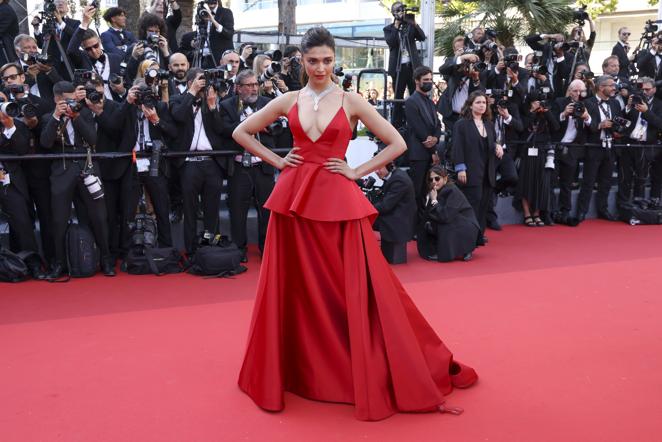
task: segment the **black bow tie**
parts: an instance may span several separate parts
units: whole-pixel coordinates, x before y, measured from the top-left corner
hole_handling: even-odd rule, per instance
[[[102,54],[96,61],[95,59],[95,63],[98,62],[103,63],[101,64],[105,64],[105,60],[106,60],[105,54]]]
[[[176,86],[177,85],[181,85],[185,86],[187,85],[187,81],[185,80],[181,80],[175,79],[173,80]]]
[[[610,101],[606,100],[599,99],[598,102],[600,105],[604,104],[608,104],[609,102]]]

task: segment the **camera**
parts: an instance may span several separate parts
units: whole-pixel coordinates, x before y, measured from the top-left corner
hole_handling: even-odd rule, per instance
[[[369,176],[364,179],[360,179],[356,181],[361,190],[370,202],[374,204],[381,199],[383,195],[383,191],[382,187],[375,187],[376,180],[373,176]]]
[[[617,117],[612,118],[612,123],[611,132],[616,133],[621,135],[625,134],[631,125],[631,121],[623,117],[615,116]]]
[[[583,42],[575,41],[571,41],[567,42],[564,42],[556,45],[559,47],[564,51],[567,51],[571,49],[577,49],[584,46]]]
[[[473,65],[473,69],[476,71],[481,72],[487,69],[487,63],[483,62],[484,61],[479,61]]]
[[[208,11],[204,7],[207,2],[203,0],[198,3],[197,7],[196,16],[196,20],[199,22],[203,21],[208,18],[210,17],[210,15]]]
[[[94,86],[92,85],[86,85],[85,87],[86,97],[91,102],[96,104],[101,102],[103,98],[103,93],[98,92]]]
[[[261,74],[258,80],[261,83],[271,80],[281,71],[281,67],[282,53],[280,50],[270,51],[264,52],[264,54],[270,57],[272,61],[268,68]]]
[[[69,108],[72,112],[76,113],[80,112],[83,108],[83,104],[81,102],[77,101],[74,99],[65,99],[66,103]]]
[[[136,97],[134,103],[137,106],[141,106],[143,105],[149,108],[155,108],[157,104],[158,100],[158,96],[156,96],[150,86],[143,85],[139,87],[135,92]]]
[[[47,13],[51,13],[51,14],[57,11],[57,8],[55,4],[55,0],[44,0],[43,11]]]
[[[632,99],[632,106],[634,106],[639,105],[644,103],[644,98],[640,93],[636,93],[631,95]]]
[[[548,74],[548,70],[546,66],[544,65],[539,64],[532,66],[532,67],[530,71],[531,75],[536,74],[542,75],[546,75]]]
[[[487,50],[494,51],[498,49],[498,45],[493,41],[491,40],[487,40],[482,43],[481,47],[483,50]]]
[[[109,80],[110,83],[117,85],[123,84],[125,75],[126,75],[127,63],[123,61],[123,62],[120,63],[120,69],[118,73],[114,73],[110,75]]]
[[[519,61],[521,60],[521,56],[518,54],[509,54],[504,57],[504,61],[508,69],[509,69],[514,72],[519,72],[519,66],[520,68]]]
[[[659,28],[658,24],[662,22],[659,20],[647,20],[645,24],[644,31],[641,38],[650,42],[655,37],[658,32]]]
[[[583,102],[574,102],[573,105],[574,110],[573,111],[572,117],[576,119],[580,119],[583,115],[586,109],[586,108]]]
[[[586,5],[574,10],[573,13],[573,21],[578,22],[576,23],[580,26],[584,26],[586,20],[590,18],[588,13],[586,10]]]
[[[157,48],[160,40],[160,36],[158,33],[152,32],[148,32],[145,39],[139,42],[142,43],[144,47],[148,47]]]
[[[149,170],[149,177],[159,177],[159,168],[161,160],[163,149],[163,143],[159,140],[152,140],[149,146],[148,146],[151,150]]]
[[[342,82],[341,85],[344,91],[348,91],[352,88],[353,84],[353,78],[354,78],[353,74],[349,73],[345,74]]]
[[[510,98],[514,95],[512,90],[495,89],[487,89],[485,93],[489,96],[495,98],[495,105],[503,108],[507,107],[508,103],[508,98]]]
[[[45,65],[52,66],[55,64],[55,60],[47,54],[42,54],[36,53],[34,54],[23,54],[22,61],[27,65],[33,65],[37,63],[43,64]]]
[[[279,136],[280,135],[284,132],[285,127],[287,127],[287,120],[281,117],[280,117],[268,126],[267,127],[267,132],[271,135],[275,137]]]
[[[530,102],[536,101],[540,101],[540,106],[544,109],[550,109],[550,101],[553,100],[554,96],[549,87],[541,87],[543,88],[536,89],[529,93],[528,98]]]
[[[151,68],[146,71],[144,76],[146,84],[152,85],[161,81],[162,80],[166,80],[170,78],[170,73],[168,70]]]
[[[229,79],[229,71],[228,66],[224,66],[219,68],[206,70],[204,72],[204,76],[206,83],[206,87],[211,87],[218,93],[223,93],[229,90],[228,77]]]
[[[496,40],[497,38],[497,31],[493,29],[488,28],[484,30],[485,34],[485,37],[490,39],[492,40]]]
[[[30,101],[29,97],[25,96],[26,97],[19,98],[14,101],[19,106],[19,110],[20,114],[17,116],[22,116],[26,118],[33,118],[38,116],[38,110],[36,106]]]
[[[595,75],[594,73],[588,70],[584,70],[580,72],[580,76],[582,80],[590,80],[594,79]]]
[[[83,69],[76,69],[74,72],[74,85],[77,86],[83,85],[87,82],[94,79],[96,74],[94,71],[87,70]]]
[[[0,112],[5,114],[9,116],[9,117],[16,118],[20,116],[21,111],[19,106],[14,102],[8,102],[4,101],[0,103]]]

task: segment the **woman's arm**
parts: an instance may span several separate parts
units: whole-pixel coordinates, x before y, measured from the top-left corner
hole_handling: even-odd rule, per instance
[[[350,168],[343,159],[331,158],[325,164],[326,169],[334,173],[339,173],[352,180],[356,180],[370,173],[379,169],[397,158],[404,153],[407,149],[406,143],[396,129],[373,108],[363,97],[355,93],[347,93],[346,98],[352,112],[351,119],[357,119],[362,121],[365,126],[381,140],[387,145],[378,155],[354,169]]]
[[[287,166],[296,167],[300,162],[300,156],[296,155],[291,160],[283,158],[266,147],[253,136],[276,120],[278,117],[286,115],[296,99],[297,92],[292,92],[283,95],[271,101],[263,108],[246,119],[233,131],[232,136],[234,140],[250,153],[260,158],[278,169],[282,169]],[[293,150],[298,149],[294,146]]]

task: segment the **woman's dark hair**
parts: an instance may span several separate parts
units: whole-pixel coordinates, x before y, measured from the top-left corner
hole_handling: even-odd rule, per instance
[[[335,52],[335,41],[333,36],[324,26],[316,26],[308,29],[302,38],[301,43],[301,52],[305,54],[312,48],[323,46],[327,46]]]
[[[447,183],[449,183],[453,182],[451,178],[450,178],[447,170],[444,166],[437,164],[438,165],[434,165],[428,170],[427,177],[428,178],[429,178],[431,173],[435,173],[437,175],[447,179]]]
[[[300,52],[300,51],[299,47],[295,46],[288,46],[284,49],[283,53],[283,57],[286,58],[292,57],[295,53]]]
[[[485,92],[478,90],[471,93],[465,103],[462,109],[461,113],[462,117],[468,119],[472,119],[472,112],[471,107],[476,99],[479,97],[484,97],[487,103],[488,98]],[[491,110],[489,105],[487,105],[485,113],[483,115],[483,119],[492,120],[492,115]]]
[[[140,18],[138,24],[138,39],[142,40],[146,39],[147,35],[147,29],[154,26],[158,26],[160,35],[167,37],[167,29],[166,24],[163,18],[157,15],[149,13],[144,13]]]

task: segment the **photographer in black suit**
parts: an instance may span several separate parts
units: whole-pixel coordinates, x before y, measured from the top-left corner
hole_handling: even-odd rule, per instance
[[[269,211],[263,207],[272,192],[274,185],[274,167],[247,152],[233,158],[233,164],[229,169],[229,185],[228,202],[230,214],[232,240],[246,255],[247,239],[246,227],[247,214],[252,201],[255,205],[258,215],[258,246],[263,251],[269,217]],[[231,137],[234,130],[244,119],[249,118],[251,114],[265,106],[271,100],[262,96],[258,96],[259,83],[255,74],[251,69],[241,71],[237,76],[236,89],[236,95],[221,102],[221,113],[223,120],[223,133],[228,141],[226,145],[238,150],[244,151]],[[271,148],[275,147],[273,135],[268,128],[257,135],[261,143]]]
[[[641,51],[638,56],[636,62],[640,77],[649,77],[656,81],[662,80],[662,70],[661,66],[662,62],[662,39],[659,33],[651,41],[651,45],[649,51]]]
[[[405,110],[407,129],[407,143],[411,174],[417,203],[421,201],[426,188],[425,179],[426,173],[433,161],[433,156],[437,156],[436,149],[441,133],[441,126],[434,104],[428,95],[432,89],[433,85],[431,69],[425,66],[418,66],[414,72],[416,91],[405,100]]]
[[[234,49],[232,38],[234,33],[234,18],[231,9],[222,7],[217,0],[208,0],[199,2],[195,20],[198,30],[184,34],[181,40],[180,51],[186,54],[190,62],[193,66],[195,59],[195,53],[201,49],[201,53],[203,57],[198,67],[209,68],[215,68],[220,62],[224,51]],[[202,48],[197,46],[202,43]],[[199,28],[203,28],[202,33]]]
[[[171,52],[170,44],[167,35],[167,28],[164,19],[160,16],[148,13],[144,13],[140,18],[138,25],[138,41],[127,50],[132,55],[128,56],[126,77],[128,82],[132,82],[137,76],[140,64],[145,60],[152,60],[159,64],[161,69],[167,69]]]
[[[394,21],[383,28],[384,35],[389,48],[389,54],[388,73],[392,79],[395,99],[403,99],[406,87],[410,95],[414,94],[415,86],[413,76],[413,71],[422,64],[417,50],[416,41],[426,41],[426,34],[415,21],[413,14],[409,13],[404,4],[399,1],[390,6]],[[402,113],[402,105],[398,103],[394,107],[393,124],[399,128],[405,122]]]
[[[626,27],[622,27],[618,29],[618,40],[612,50],[611,55],[614,55],[618,57],[619,65],[619,77],[628,78],[630,73],[629,69],[630,63],[629,53],[630,49],[629,38],[632,32]]]
[[[417,211],[417,204],[412,180],[405,171],[396,167],[394,163],[390,163],[375,172],[383,181],[381,197],[374,203],[374,207],[378,211],[379,215],[375,221],[373,228],[380,232],[381,246],[383,253],[390,263],[402,263],[401,259],[393,262],[395,244],[405,244],[413,238]]]
[[[184,206],[184,235],[186,251],[191,255],[197,247],[196,233],[198,198],[202,197],[203,220],[204,230],[214,235],[218,232],[221,189],[224,177],[227,173],[227,158],[204,156],[204,152],[224,147],[223,122],[218,107],[218,95],[214,87],[207,87],[203,69],[193,68],[187,73],[188,89],[187,93],[170,98],[170,109],[179,134],[173,146],[174,150],[196,152],[200,155],[178,159],[174,164],[179,168]]]
[[[580,145],[586,143],[590,128],[593,122],[590,115],[581,100],[587,91],[585,83],[581,80],[575,79],[570,84],[567,90],[566,97],[555,99],[552,108],[552,115],[560,120],[560,130],[552,133],[552,140],[556,142],[579,144]],[[559,198],[558,211],[555,215],[554,221],[560,224],[570,224],[572,207],[571,197],[572,193],[572,184],[575,178],[579,160],[583,159],[587,148],[583,146],[562,146],[558,159],[559,191]]]
[[[32,22],[35,37],[39,47],[44,48],[47,41],[51,40],[48,44],[48,52],[49,57],[55,60],[55,67],[63,80],[73,81],[66,68],[63,58],[67,56],[66,52],[71,38],[82,22],[66,16],[69,12],[69,6],[66,0],[55,0],[56,10],[54,14],[56,22],[55,37],[59,39],[62,47],[65,53],[60,53],[57,45],[50,34],[43,34],[39,28],[42,22],[42,17],[36,15]]]
[[[19,34],[14,41],[14,46],[21,68],[25,75],[24,82],[28,84],[30,88],[30,93],[41,98],[45,107],[51,112],[54,107],[52,93],[52,89],[55,83],[63,79],[53,65],[41,63],[34,58],[40,54],[40,50],[35,39],[27,34]]]
[[[0,163],[0,206],[7,217],[11,235],[14,240],[9,242],[16,244],[17,249],[12,251],[17,252],[24,251],[38,253],[38,249],[34,234],[33,223],[30,216],[29,206],[30,202],[28,185],[19,161],[5,161]],[[12,118],[0,109],[0,155],[15,155],[19,156],[28,153],[29,139],[29,133],[27,128],[20,120]],[[37,257],[33,257],[27,263],[34,279],[43,279],[44,275],[41,270],[41,260]],[[8,101],[6,95],[0,92],[0,103]]]
[[[77,69],[81,69],[89,71],[94,71],[104,81],[104,94],[107,99],[121,101],[126,93],[126,90],[123,83],[116,84],[108,80],[115,75],[119,75],[122,68],[120,65],[123,61],[123,57],[117,54],[105,54],[101,45],[101,41],[96,32],[88,28],[93,19],[96,8],[90,6],[86,6],[83,12],[83,19],[80,26],[74,33],[69,44],[67,51],[73,66]]]
[[[659,144],[658,134],[662,131],[662,100],[655,97],[657,91],[654,81],[648,77],[641,77],[636,84],[641,88],[630,96],[625,110],[626,116],[631,123],[629,137],[632,143],[639,144]],[[660,147],[635,147],[623,146],[618,163],[619,184],[617,198],[618,207],[631,201],[634,181],[634,198],[645,198],[645,185],[651,161],[660,153]]]
[[[576,222],[582,222],[585,218],[593,191],[594,183],[598,182],[598,189],[596,197],[596,202],[598,217],[607,220],[616,220],[615,216],[608,211],[608,200],[615,159],[613,148],[615,144],[615,137],[619,137],[619,130],[622,126],[615,124],[615,119],[623,117],[620,106],[615,98],[615,80],[610,76],[602,76],[596,79],[596,96],[586,99],[584,103],[592,121],[591,128],[587,142],[600,144],[601,147],[587,147],[584,167],[583,178],[577,204],[577,217]]]
[[[103,196],[103,188],[97,189],[93,186],[86,186],[84,179],[86,173],[88,181],[95,176],[98,181],[99,166],[93,162],[91,172],[85,160],[57,160],[52,162],[51,178],[52,218],[55,246],[55,262],[48,277],[53,280],[58,278],[65,272],[65,235],[70,215],[72,202],[76,194],[83,202],[101,255],[101,265],[103,273],[108,276],[115,276],[114,264],[109,249],[106,205]],[[92,112],[78,103],[86,98],[84,87],[75,88],[71,82],[59,82],[54,86],[55,112],[42,116],[42,128],[40,141],[43,148],[59,153],[83,153],[96,145],[97,135]],[[78,219],[87,217],[79,212]]]
[[[563,96],[568,85],[572,68],[572,59],[566,56],[562,46],[565,40],[564,34],[535,34],[524,38],[527,44],[532,50],[542,52],[540,59],[539,65],[547,67],[547,78],[552,89],[557,97]]]

